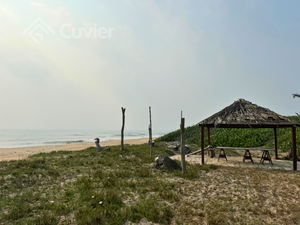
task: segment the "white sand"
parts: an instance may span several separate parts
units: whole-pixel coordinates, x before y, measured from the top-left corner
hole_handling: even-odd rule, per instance
[[[76,143],[60,145],[35,146],[27,147],[6,148],[0,149],[0,161],[9,160],[15,160],[22,159],[26,158],[31,155],[36,154],[43,152],[48,153],[46,152],[57,151],[73,151],[82,150],[91,147],[96,147],[96,146],[94,142],[83,142],[79,143]],[[138,139],[126,139],[124,140],[124,144],[140,144],[147,143],[149,139],[147,138],[142,138]],[[113,146],[120,145],[122,141],[118,140],[110,140],[108,141],[101,141],[100,144],[102,147],[109,146]]]

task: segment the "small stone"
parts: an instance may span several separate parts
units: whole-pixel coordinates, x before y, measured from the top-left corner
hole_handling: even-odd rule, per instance
[[[153,162],[150,164],[150,168],[156,168],[157,163]]]
[[[276,214],[277,212],[276,208],[275,207],[271,207],[270,210],[272,214]]]

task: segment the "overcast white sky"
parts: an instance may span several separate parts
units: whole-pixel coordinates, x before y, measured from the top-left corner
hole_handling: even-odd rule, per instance
[[[78,128],[121,129],[121,106],[126,108],[126,129],[147,129],[149,121],[148,107],[152,105],[153,129],[162,130],[174,130],[179,128],[181,109],[186,120],[186,125],[193,125],[229,105],[240,97],[284,115],[292,115],[300,111],[300,99],[292,99],[292,93],[300,93],[300,1],[258,1],[171,0],[105,0],[81,1],[43,0],[23,1],[11,0],[0,0],[0,128],[41,129],[71,129]],[[111,38],[87,37],[64,39],[61,34],[61,26],[68,24],[68,29],[72,27],[77,31],[82,28],[114,28]],[[45,34],[40,21],[33,35],[39,41],[39,45],[27,34],[21,34],[38,18],[45,22],[55,33]],[[44,35],[42,41],[39,33]]]

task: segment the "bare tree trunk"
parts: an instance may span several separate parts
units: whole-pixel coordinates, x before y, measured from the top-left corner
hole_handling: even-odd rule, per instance
[[[184,131],[184,127],[185,119],[183,118],[181,118],[180,131],[181,129],[181,150],[180,148],[181,154],[181,161],[182,171],[184,175],[186,171],[185,155],[185,146]]]
[[[152,145],[153,147],[152,138],[152,128],[151,113],[151,106],[149,106],[149,115],[150,119],[149,132],[149,138],[150,152],[150,156],[152,156]]]
[[[152,133],[151,129],[150,124],[148,130],[149,128],[149,144],[148,142],[150,149],[150,156],[152,156],[152,150],[153,144],[152,144],[151,131]]]
[[[122,121],[121,136],[121,150],[125,149],[124,148],[124,133],[125,119],[125,111],[126,109],[122,107],[121,106],[122,114]]]

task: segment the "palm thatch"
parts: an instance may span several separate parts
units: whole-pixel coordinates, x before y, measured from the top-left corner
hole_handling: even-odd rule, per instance
[[[199,125],[211,126],[218,127],[228,127],[228,125],[244,125],[248,125],[244,127],[260,127],[257,125],[264,125],[263,127],[268,125],[277,126],[291,126],[295,125],[300,126],[300,125],[286,117],[280,115],[266,108],[261,107],[257,105],[243,99],[239,99],[232,104],[217,113],[206,119],[200,122]]]

